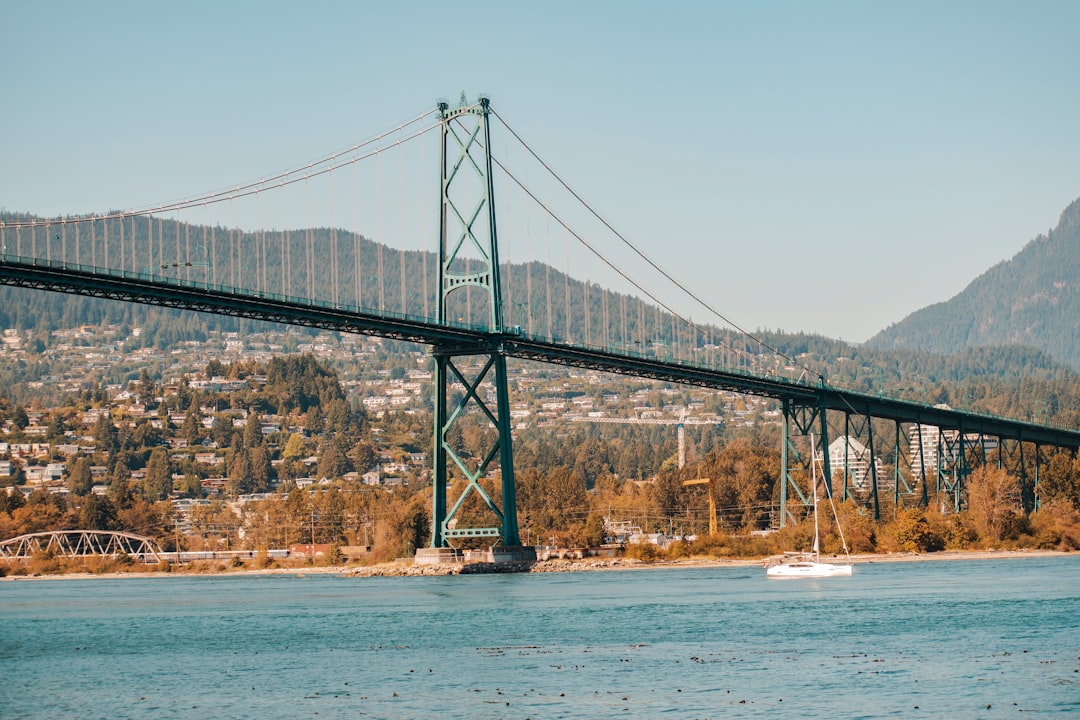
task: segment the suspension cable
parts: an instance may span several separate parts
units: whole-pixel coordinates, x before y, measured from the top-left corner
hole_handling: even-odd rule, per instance
[[[535,202],[553,219],[581,244],[608,267],[629,283],[641,293],[652,300],[670,314],[698,332],[702,329],[694,322],[684,317],[624,272],[574,230],[545,203],[520,181],[501,161],[493,157],[492,161],[529,197]],[[754,363],[754,358],[736,348],[729,346],[731,350]]]
[[[406,128],[431,115],[433,111],[428,111],[374,137],[300,166],[277,173],[269,177],[236,185],[226,189],[204,193],[191,198],[140,208],[80,218],[64,218],[57,220],[39,220],[2,223],[5,227],[31,227],[62,224],[72,224],[94,220],[106,220],[176,211],[234,200],[274,189],[278,189],[335,171],[412,141],[439,127],[439,121],[428,125],[387,145],[381,145],[363,154],[341,159]]]
[[[817,374],[808,366],[774,347],[728,318],[666,271],[618,231],[558,175],[492,107],[491,111],[500,122],[529,153],[568,192],[591,214],[606,227],[624,244],[666,279],[710,313],[772,353],[802,368],[808,372]]]

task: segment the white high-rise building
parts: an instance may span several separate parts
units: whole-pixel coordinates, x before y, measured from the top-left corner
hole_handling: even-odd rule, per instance
[[[936,473],[939,466],[950,468],[956,463],[960,447],[958,430],[942,430],[934,425],[912,426],[910,431],[909,454],[911,472],[914,478],[922,477],[924,465],[927,477]],[[981,453],[988,453],[998,447],[998,438],[989,438],[976,433],[965,433],[964,438],[965,455],[970,448],[981,446]],[[920,436],[922,446],[920,451]]]
[[[870,472],[871,453],[861,442],[849,436],[836,438],[829,446],[829,453],[830,469],[833,474],[842,473],[845,467],[845,446],[846,448],[846,467],[852,483],[859,490],[870,489],[872,480]],[[879,484],[879,489],[886,485],[882,484],[887,480],[891,482],[891,478],[885,479],[880,458],[874,457],[873,461]]]

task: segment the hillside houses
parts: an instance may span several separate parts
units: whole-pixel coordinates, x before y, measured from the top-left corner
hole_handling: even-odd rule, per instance
[[[325,441],[325,429],[308,430],[308,418],[299,415],[283,416],[266,407],[253,408],[250,402],[268,382],[260,371],[235,371],[246,363],[265,362],[281,353],[306,352],[332,364],[349,404],[370,422],[371,441],[384,453],[372,467],[354,469],[356,481],[370,484],[411,483],[430,475],[430,457],[391,446],[379,427],[399,416],[431,413],[432,375],[430,354],[382,339],[321,332],[315,335],[294,329],[245,334],[210,332],[204,340],[186,340],[171,348],[146,347],[147,334],[137,327],[124,336],[122,327],[84,326],[56,334],[41,356],[52,372],[42,380],[42,390],[64,388],[71,396],[93,392],[93,400],[64,415],[63,437],[56,437],[50,424],[62,408],[45,406],[27,411],[25,424],[17,428],[7,421],[0,431],[0,461],[41,483],[58,489],[66,483],[66,470],[77,457],[90,456],[96,468],[107,468],[94,428],[105,421],[126,436],[138,432],[147,441],[140,463],[152,447],[165,448],[178,492],[190,476],[198,479],[202,494],[226,493],[229,452],[224,428],[243,434],[254,421],[268,453],[273,474],[313,478]],[[779,422],[779,412],[762,399],[611,376],[589,370],[510,362],[510,415],[515,431],[558,426],[574,418],[635,418],[677,421],[680,417],[719,418],[725,423]],[[27,335],[10,328],[1,333],[3,352],[19,352],[27,344]],[[284,445],[295,436],[304,445],[302,458],[284,458]],[[420,419],[414,446],[430,442],[430,421]],[[482,399],[492,408],[496,400],[492,387],[481,386]],[[480,366],[463,359],[459,368],[468,376]],[[465,396],[465,387],[456,381],[449,390],[459,398]],[[182,404],[193,394],[201,400],[195,409]],[[142,467],[131,471],[131,482],[143,481]],[[146,373],[153,384],[143,388],[137,378]],[[110,482],[101,470],[93,481]]]

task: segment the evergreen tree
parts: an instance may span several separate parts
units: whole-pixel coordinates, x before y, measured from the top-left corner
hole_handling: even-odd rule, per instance
[[[143,496],[146,500],[151,502],[167,498],[172,489],[171,467],[168,456],[164,448],[157,447],[152,451],[146,467],[146,474],[143,485]]]
[[[0,492],[0,513],[11,513],[15,510],[25,505],[25,499],[21,491],[17,491],[10,492]]]
[[[119,447],[118,439],[119,437],[117,430],[112,420],[107,411],[101,410],[98,415],[98,418],[92,430],[92,434],[103,452],[110,454],[116,452]]]
[[[68,467],[68,476],[66,486],[71,493],[77,496],[84,496],[90,493],[92,485],[92,476],[90,468],[90,459],[84,456],[80,456],[70,463]]]
[[[117,510],[125,509],[130,506],[134,499],[131,488],[131,470],[125,463],[116,462],[111,473],[107,495]]]
[[[226,488],[231,495],[249,494],[255,491],[255,485],[252,472],[250,451],[239,438],[235,438],[227,456],[228,482]]]
[[[316,472],[319,478],[339,478],[350,470],[348,458],[342,448],[342,436],[335,435],[325,441],[321,450]]]
[[[243,439],[244,446],[249,449],[260,446],[263,442],[263,436],[261,426],[261,418],[257,412],[251,411],[248,415],[244,428]]]
[[[198,444],[200,437],[199,433],[200,427],[200,419],[198,411],[195,407],[191,407],[188,411],[181,429],[181,433],[190,447]]]
[[[85,499],[79,512],[79,525],[81,529],[94,530],[115,530],[118,526],[117,512],[113,504],[108,498],[100,497],[94,494],[90,494]]]
[[[250,471],[252,488],[253,492],[265,492],[270,489],[272,477],[272,467],[268,451],[265,445],[260,445],[250,450]]]

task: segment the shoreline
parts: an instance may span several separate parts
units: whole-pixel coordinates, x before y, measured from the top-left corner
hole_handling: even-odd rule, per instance
[[[770,558],[745,559],[739,558],[690,558],[649,562],[619,558],[609,560],[593,558],[577,560],[554,560],[540,561],[531,566],[497,569],[486,564],[427,565],[399,562],[370,566],[310,566],[249,569],[231,568],[218,571],[145,571],[96,573],[80,572],[28,575],[10,575],[0,578],[0,583],[21,581],[185,577],[288,575],[299,577],[307,575],[337,575],[343,578],[465,575],[510,572],[556,573],[561,572],[596,572],[633,570],[764,566]],[[945,551],[934,553],[888,553],[851,555],[850,559],[853,564],[912,562],[936,562],[1078,556],[1078,552],[1047,550],[973,550],[969,551]],[[832,560],[840,560],[843,556],[828,556]]]

